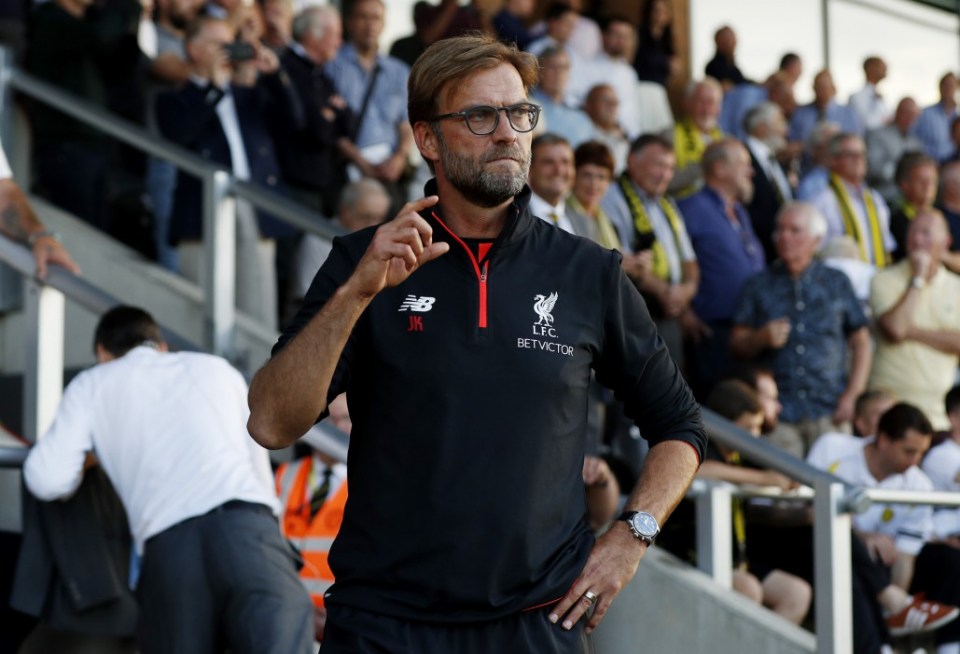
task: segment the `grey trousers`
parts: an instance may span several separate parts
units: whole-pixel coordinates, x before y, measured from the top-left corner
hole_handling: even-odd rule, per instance
[[[137,593],[141,608],[138,640],[142,654],[218,654],[228,647],[233,654],[295,654],[311,652],[313,640],[313,605],[299,579],[292,550],[281,536],[277,520],[266,506],[235,501],[225,504],[202,516],[186,520],[149,539],[146,544]]]

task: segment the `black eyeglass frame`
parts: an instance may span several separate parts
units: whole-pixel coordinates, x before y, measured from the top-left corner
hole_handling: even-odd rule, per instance
[[[486,136],[495,132],[499,126],[501,111],[505,112],[511,128],[518,133],[527,133],[533,131],[537,126],[542,110],[542,106],[529,102],[522,102],[511,105],[496,107],[488,105],[478,105],[467,108],[461,111],[434,116],[426,119],[426,122],[433,122],[453,118],[462,118],[466,126],[475,136]],[[482,109],[489,109],[494,111],[494,121],[492,127],[489,131],[481,133],[476,131],[471,125],[467,114]],[[529,129],[518,129],[514,124],[511,117],[511,112],[520,108],[525,108],[532,113]]]

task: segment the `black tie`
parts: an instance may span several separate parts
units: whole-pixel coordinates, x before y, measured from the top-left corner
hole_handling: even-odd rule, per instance
[[[328,466],[324,468],[323,477],[323,481],[312,495],[310,502],[311,519],[318,513],[330,491],[330,481],[333,470]]]

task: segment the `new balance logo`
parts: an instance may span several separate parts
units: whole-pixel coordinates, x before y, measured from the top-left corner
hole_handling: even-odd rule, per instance
[[[408,295],[402,303],[399,309],[400,312],[410,311],[417,312],[429,312],[437,299],[433,297],[423,296]]]

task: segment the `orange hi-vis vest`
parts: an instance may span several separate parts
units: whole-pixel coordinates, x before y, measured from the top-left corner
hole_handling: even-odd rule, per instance
[[[313,456],[279,466],[276,475],[277,493],[284,507],[281,523],[284,536],[299,549],[304,563],[299,576],[317,608],[324,606],[324,594],[335,580],[328,563],[328,554],[330,547],[340,528],[347,496],[347,482],[343,483],[337,491],[328,497],[311,521],[310,514],[310,498],[306,487],[313,471]]]

